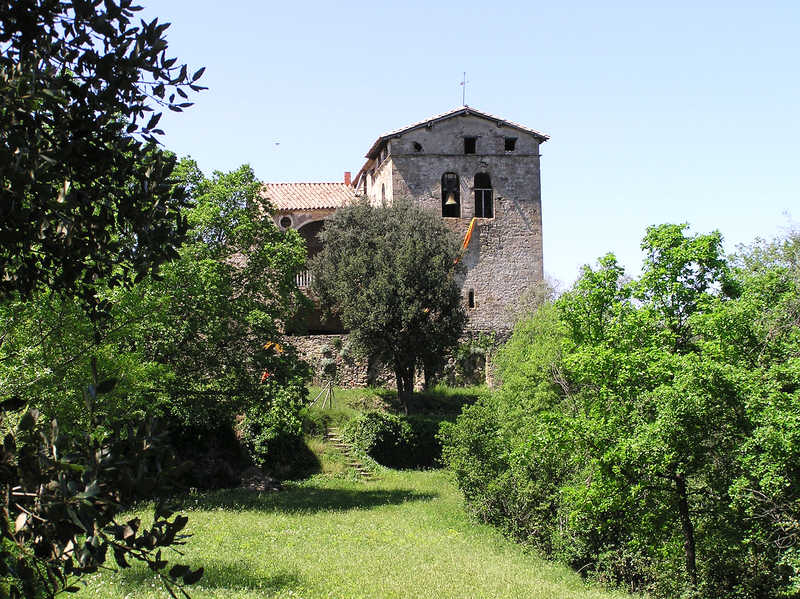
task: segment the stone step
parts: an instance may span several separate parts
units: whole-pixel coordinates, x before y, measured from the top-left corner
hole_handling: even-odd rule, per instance
[[[329,442],[346,457],[346,465],[357,473],[362,480],[367,481],[374,480],[373,473],[364,466],[353,454],[353,448],[347,442],[343,440],[339,434],[339,430],[334,428],[329,428],[325,435],[326,440]]]

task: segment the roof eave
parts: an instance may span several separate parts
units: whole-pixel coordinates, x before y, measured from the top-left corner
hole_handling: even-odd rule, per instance
[[[438,122],[460,115],[472,115],[494,122],[499,126],[508,127],[525,133],[531,135],[543,143],[549,140],[549,136],[538,131],[496,117],[469,107],[466,106],[416,124],[410,126],[404,129],[397,130],[383,135],[376,140],[364,157],[373,159],[380,145],[391,138],[395,138],[414,130],[425,127],[429,127]]]

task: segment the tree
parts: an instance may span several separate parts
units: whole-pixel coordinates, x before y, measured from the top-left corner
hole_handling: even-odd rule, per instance
[[[183,160],[177,171],[181,181],[185,182],[195,206],[185,212],[190,227],[186,242],[179,250],[180,258],[163,267],[163,281],[153,280],[137,291],[145,303],[144,310],[154,316],[147,321],[139,341],[149,360],[168,366],[173,375],[169,381],[170,408],[186,422],[232,424],[234,416],[246,412],[253,403],[263,401],[263,390],[278,381],[285,386],[293,381],[303,387],[304,369],[289,348],[267,344],[277,341],[285,322],[305,299],[296,287],[295,274],[305,267],[306,257],[302,239],[295,231],[280,232],[259,195],[261,184],[247,164],[227,173],[217,172],[206,178],[193,161]],[[269,373],[270,385],[259,381],[264,371]]]
[[[777,244],[759,244],[731,262],[723,257],[720,234],[687,235],[683,224],[649,227],[642,244],[646,260],[639,280],[628,279],[611,254],[601,259],[597,268],[586,267],[573,289],[519,324],[498,358],[503,385],[498,393],[470,409],[447,431],[444,454],[474,511],[518,537],[604,580],[661,596],[772,597],[795,595],[800,587],[800,534],[800,479],[796,465],[800,455],[797,402],[800,398],[800,300],[796,237]]]
[[[159,108],[179,111],[188,106],[186,89],[201,90],[196,83],[204,69],[189,75],[186,66],[167,56],[165,35],[168,24],[132,22],[138,8],[129,0],[42,0],[37,2],[8,0],[0,4],[0,171],[0,297],[16,293],[27,296],[37,288],[46,287],[78,296],[97,312],[94,291],[97,280],[112,286],[157,268],[165,259],[172,258],[187,224],[179,212],[184,205],[183,191],[170,180],[176,159],[157,147]]]
[[[176,177],[186,188],[193,207],[183,210],[189,229],[176,259],[162,265],[158,279],[148,276],[128,287],[96,287],[97,298],[107,305],[107,316],[95,334],[93,323],[76,299],[45,291],[35,293],[30,301],[10,301],[0,304],[3,340],[0,346],[0,394],[14,394],[34,406],[47,418],[58,418],[62,433],[81,433],[100,417],[108,424],[151,417],[164,418],[171,439],[182,451],[182,458],[204,457],[209,448],[231,451],[236,419],[263,405],[301,404],[305,396],[306,368],[289,345],[275,345],[283,324],[305,298],[295,286],[295,275],[306,261],[302,240],[295,231],[280,232],[259,195],[261,185],[249,166],[206,177],[192,160],[186,158],[176,167]],[[87,374],[94,359],[97,371],[118,380],[113,390],[85,405],[83,394]],[[192,475],[191,487],[210,483]],[[225,468],[229,476],[218,483],[228,483],[235,472]]]
[[[38,290],[50,289],[67,299],[78,298],[92,322],[92,342],[98,344],[111,306],[100,294],[156,271],[161,262],[174,257],[188,225],[181,213],[185,192],[170,179],[176,160],[157,146],[159,106],[178,112],[188,106],[186,88],[197,92],[202,69],[189,76],[186,66],[166,56],[165,24],[131,22],[138,8],[128,0],[44,0],[0,2],[0,269],[0,301],[31,298]],[[95,419],[89,438],[77,442],[59,434],[56,421],[44,426],[35,408],[24,409],[22,398],[12,397],[0,403],[0,424],[7,433],[0,447],[0,582],[9,596],[53,596],[70,588],[75,579],[100,567],[110,547],[119,566],[127,566],[126,557],[145,561],[155,572],[166,572],[160,549],[177,543],[185,520],[157,507],[152,527],[144,530],[135,520],[123,525],[114,520],[124,507],[126,485],[153,485],[146,448],[154,447],[150,432],[103,430]],[[88,405],[114,388],[114,379],[101,377],[94,354],[82,394]],[[162,578],[179,587],[197,580],[202,573],[176,564]]]
[[[149,317],[136,341],[149,360],[167,368],[171,376],[160,379],[166,397],[160,409],[171,416],[176,436],[181,435],[184,449],[207,449],[226,437],[232,439],[234,425],[253,462],[276,473],[304,449],[298,412],[306,400],[307,365],[299,359],[293,347],[278,342],[281,331],[300,303],[308,301],[296,287],[295,276],[306,264],[304,243],[295,230],[279,231],[259,194],[261,186],[249,165],[205,178],[192,160],[184,160],[177,171],[186,184],[195,206],[186,212],[190,228],[187,243],[179,249],[180,258],[162,267],[163,281],[149,280],[147,285],[134,290]],[[205,485],[210,481],[197,481],[192,486]]]
[[[336,313],[350,332],[355,348],[364,355],[391,365],[395,373],[399,399],[407,412],[416,368],[434,365],[447,350],[456,344],[463,330],[466,318],[457,281],[464,269],[456,262],[459,255],[459,242],[436,215],[427,213],[408,201],[397,201],[390,206],[373,207],[363,203],[341,209],[328,221],[322,234],[323,250],[312,260],[311,269],[314,277],[313,290],[324,307]]]

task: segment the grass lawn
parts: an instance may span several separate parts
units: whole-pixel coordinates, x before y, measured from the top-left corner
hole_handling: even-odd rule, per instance
[[[193,598],[400,598],[598,598],[625,597],[586,585],[568,568],[543,561],[503,538],[491,528],[471,522],[463,511],[460,497],[444,471],[402,472],[387,470],[374,482],[360,482],[321,474],[300,483],[287,483],[285,491],[270,494],[236,490],[205,494],[186,500],[189,532],[195,534],[185,549],[185,562],[207,569],[204,578],[189,590]],[[81,598],[145,599],[169,597],[145,568],[135,568],[121,572],[97,575],[88,580],[88,587],[74,596]]]

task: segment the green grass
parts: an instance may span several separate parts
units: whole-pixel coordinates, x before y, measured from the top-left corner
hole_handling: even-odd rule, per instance
[[[607,598],[624,596],[585,585],[579,576],[565,567],[539,560],[489,527],[476,524],[465,515],[460,497],[444,471],[398,472],[386,470],[377,481],[365,483],[321,474],[301,483],[291,483],[280,493],[259,493],[237,490],[214,492],[185,500],[192,538],[185,548],[185,561],[195,567],[204,566],[207,574],[189,591],[193,598],[380,598]],[[149,599],[168,597],[146,569],[137,567],[117,573],[103,573],[90,578],[88,587],[76,595],[80,598]]]

